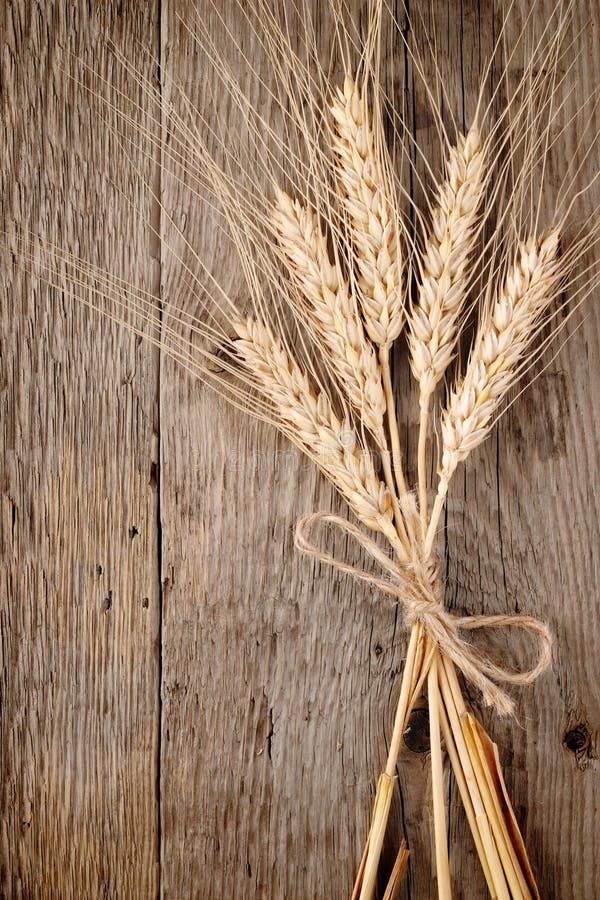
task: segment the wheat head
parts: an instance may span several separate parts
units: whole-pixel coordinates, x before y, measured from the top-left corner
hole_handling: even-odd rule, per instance
[[[392,521],[393,511],[390,493],[377,474],[372,456],[367,449],[359,445],[354,427],[348,419],[336,417],[326,393],[315,390],[308,376],[294,360],[269,326],[251,318],[234,322],[237,338],[233,343],[238,355],[260,392],[271,402],[275,415],[290,438],[312,457],[341,493],[357,515],[367,526],[385,534],[397,544],[397,537]]]
[[[554,228],[538,239],[531,238],[519,244],[514,262],[507,275],[503,288],[492,304],[477,333],[464,377],[451,392],[448,405],[442,416],[442,458],[440,478],[440,490],[445,491],[449,480],[458,464],[485,439],[494,421],[499,404],[515,380],[527,350],[539,329],[540,321],[556,294],[561,278],[561,273],[558,256],[560,230]]]
[[[332,263],[326,235],[320,226],[316,214],[283,191],[279,191],[273,215],[279,242],[285,254],[288,269],[300,288],[310,321],[321,339],[335,372],[351,403],[358,411],[364,424],[373,434],[382,450],[386,445],[384,422],[386,403],[379,363],[373,346],[365,334],[356,303],[336,262]]]
[[[404,321],[404,304],[402,294],[402,273],[399,246],[399,221],[393,201],[393,194],[381,155],[383,151],[375,139],[365,97],[354,80],[347,75],[342,90],[337,90],[331,109],[334,120],[333,150],[337,163],[336,169],[345,207],[351,226],[351,235],[355,253],[361,302],[367,333],[376,344],[389,346],[401,331]]]
[[[474,124],[465,136],[459,135],[456,146],[451,148],[446,164],[446,176],[439,189],[430,233],[425,246],[421,267],[421,280],[416,301],[409,316],[409,342],[411,367],[420,387],[420,403],[426,404],[452,359],[459,329],[459,323],[467,295],[465,273],[474,242],[479,208],[484,186],[484,156],[479,128]]]

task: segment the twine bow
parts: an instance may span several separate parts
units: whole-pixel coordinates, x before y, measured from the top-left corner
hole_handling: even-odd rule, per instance
[[[503,715],[513,713],[514,701],[497,684],[510,684],[523,685],[532,683],[550,664],[552,640],[549,630],[544,623],[532,617],[523,615],[490,615],[456,616],[443,607],[441,585],[434,567],[419,562],[401,567],[391,560],[365,533],[348,521],[333,514],[318,512],[303,517],[298,521],[295,536],[295,547],[316,560],[365,582],[394,598],[404,607],[406,624],[411,625],[419,621],[430,638],[453,662],[466,678],[480,690],[486,703]],[[474,630],[489,627],[518,627],[536,636],[541,644],[537,664],[529,670],[512,671],[496,664],[460,636],[461,631]],[[332,525],[357,542],[390,576],[389,580],[335,558],[309,541],[308,534],[311,526],[322,523]]]

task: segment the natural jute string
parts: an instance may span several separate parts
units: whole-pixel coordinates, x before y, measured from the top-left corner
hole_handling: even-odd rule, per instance
[[[522,685],[531,683],[550,665],[552,641],[547,625],[533,617],[522,615],[492,615],[456,616],[443,607],[441,584],[432,565],[416,561],[409,566],[398,566],[365,533],[348,521],[330,513],[318,512],[302,517],[297,524],[295,536],[295,547],[317,560],[363,581],[394,598],[403,606],[407,625],[420,621],[428,636],[454,663],[467,679],[481,691],[485,702],[503,715],[512,713],[515,703],[497,684],[511,684]],[[523,628],[539,638],[540,651],[537,663],[533,668],[521,671],[511,671],[493,662],[460,636],[460,631],[480,629],[488,627]],[[319,548],[307,538],[311,528],[319,523],[334,526],[357,542],[390,576],[390,580],[375,575],[340,560]]]

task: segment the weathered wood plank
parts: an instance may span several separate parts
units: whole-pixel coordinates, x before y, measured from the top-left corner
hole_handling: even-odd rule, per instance
[[[154,471],[157,461],[157,357],[147,346],[24,272],[11,233],[2,256],[2,373],[0,415],[2,434],[0,612],[2,789],[0,795],[0,895],[7,898],[154,897],[158,887],[157,753],[159,716],[157,498]],[[125,91],[132,92],[132,81],[114,69],[106,39],[131,56],[144,44],[156,56],[158,35],[156,5],[16,3],[2,5],[0,31],[2,51],[2,129],[1,133],[2,229],[27,228],[147,289],[156,289],[158,272],[146,226],[119,192],[131,188],[118,144],[100,124],[101,106],[65,73],[73,69],[70,52]],[[152,182],[156,166],[142,163],[145,178]],[[153,63],[139,61],[151,78]]]

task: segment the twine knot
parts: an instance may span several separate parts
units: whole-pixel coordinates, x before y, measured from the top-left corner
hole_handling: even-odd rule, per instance
[[[429,637],[463,674],[465,678],[480,690],[485,703],[494,708],[502,715],[511,714],[514,709],[514,702],[498,684],[531,684],[550,665],[552,641],[549,630],[543,622],[531,616],[515,614],[456,616],[444,607],[442,586],[436,568],[431,561],[423,562],[417,559],[409,565],[398,565],[368,536],[350,522],[336,515],[317,511],[298,520],[295,536],[295,547],[313,558],[355,578],[364,581],[395,599],[403,608],[407,626],[419,621]],[[512,671],[495,663],[462,637],[461,632],[489,627],[521,628],[538,638],[540,648],[537,663],[530,669]],[[311,527],[321,523],[334,526],[358,543],[390,578],[384,578],[340,560],[319,548],[307,538]]]

